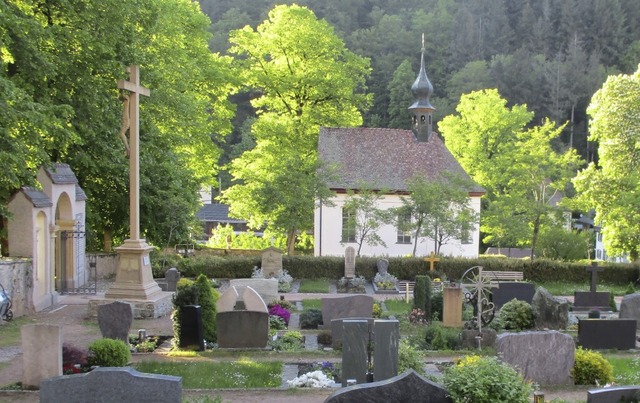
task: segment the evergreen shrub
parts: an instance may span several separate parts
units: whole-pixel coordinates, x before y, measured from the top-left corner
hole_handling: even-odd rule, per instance
[[[181,279],[178,282],[177,287],[172,299],[173,305],[173,310],[171,315],[174,337],[172,341],[173,347],[177,349],[180,345],[181,321],[181,307],[188,305],[194,305],[198,300],[199,292],[200,292],[199,288],[194,281],[187,279]]]
[[[513,331],[521,331],[533,328],[534,324],[533,310],[530,304],[524,301],[518,300],[515,298],[503,305],[499,312],[499,324],[503,329]]]
[[[613,381],[613,369],[610,363],[605,359],[603,355],[598,352],[579,347],[575,352],[574,368],[572,370],[572,375],[574,378],[574,383],[578,385],[604,385]]]
[[[128,364],[131,358],[131,353],[128,344],[121,340],[103,338],[92,342],[88,347],[88,354],[87,361],[89,365],[92,365],[104,367],[122,367]]]
[[[318,309],[309,309],[302,312],[299,317],[299,324],[301,329],[317,329],[319,325],[323,324],[322,312]]]
[[[219,292],[213,288],[209,279],[203,274],[201,274],[196,278],[195,285],[198,289],[197,305],[200,305],[202,318],[203,332],[204,339],[208,342],[213,343],[217,341],[216,324],[216,304],[219,297]]]

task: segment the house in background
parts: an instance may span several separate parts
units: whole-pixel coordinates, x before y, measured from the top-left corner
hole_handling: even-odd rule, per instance
[[[415,176],[421,176],[429,180],[437,180],[443,173],[458,174],[470,178],[447,148],[438,134],[432,131],[432,114],[435,108],[429,103],[433,88],[426,75],[424,59],[425,50],[423,45],[419,75],[411,88],[416,101],[408,108],[412,113],[412,130],[373,128],[321,128],[319,137],[318,154],[320,161],[336,170],[334,178],[329,182],[329,187],[335,194],[330,205],[318,203],[314,213],[314,255],[319,256],[342,256],[347,245],[356,246],[352,239],[343,239],[343,227],[349,221],[344,218],[350,213],[343,207],[347,198],[347,191],[358,191],[358,184],[363,183],[386,191],[377,208],[388,209],[403,206],[401,197],[408,195],[407,182]],[[386,247],[363,244],[360,254],[370,256],[402,256],[411,255],[414,241],[408,233],[397,228],[393,225],[384,225],[377,233],[386,242]],[[477,257],[479,250],[479,225],[476,225],[464,240],[452,240],[440,249],[440,255],[467,257]],[[480,198],[485,192],[482,187],[476,185],[469,189],[469,206],[480,216]],[[417,255],[426,255],[435,250],[435,243],[432,239],[422,238],[418,240]]]
[[[248,229],[246,221],[229,217],[229,205],[218,203],[207,203],[202,206],[200,210],[196,214],[197,218],[203,223],[203,231],[202,240],[208,240],[211,236],[213,230],[217,228],[218,224],[224,226],[228,224],[231,225],[236,233],[240,232],[244,232]]]

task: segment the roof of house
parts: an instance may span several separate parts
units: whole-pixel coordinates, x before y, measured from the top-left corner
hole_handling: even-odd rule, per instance
[[[197,218],[205,222],[237,223],[244,223],[245,221],[229,217],[229,206],[225,204],[215,203],[211,204],[204,204],[201,208],[196,214]]]
[[[336,190],[356,189],[361,182],[378,189],[383,189],[393,192],[406,192],[408,180],[418,175],[422,176],[429,180],[437,180],[443,173],[460,174],[469,179],[467,174],[447,148],[438,134],[434,132],[428,141],[419,142],[411,130],[376,128],[329,128],[323,127],[320,131],[318,154],[321,161],[336,170],[329,182],[329,188]],[[485,189],[475,184],[469,192],[473,194],[481,195],[485,193]]]
[[[51,207],[53,204],[51,200],[45,193],[40,190],[36,189],[32,187],[22,187],[22,191],[30,202],[32,203],[33,207],[40,208],[47,207]]]

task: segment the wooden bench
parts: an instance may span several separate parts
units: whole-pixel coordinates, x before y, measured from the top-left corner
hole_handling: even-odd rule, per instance
[[[509,271],[482,271],[482,276],[492,281],[523,281],[523,272]]]

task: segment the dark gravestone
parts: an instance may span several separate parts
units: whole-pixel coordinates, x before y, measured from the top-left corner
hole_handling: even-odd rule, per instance
[[[182,399],[182,386],[180,377],[163,375],[141,373],[129,367],[99,367],[87,373],[54,377],[41,381],[39,394],[41,403],[84,403],[89,401],[96,403],[129,402],[146,403],[164,402],[169,403],[180,403]]]
[[[218,344],[220,348],[263,348],[267,346],[269,327],[269,316],[268,312],[247,311],[229,311],[217,313],[216,318],[217,325],[216,325]]]
[[[368,359],[368,353],[367,349],[369,342],[369,325],[367,320],[354,320],[348,319],[343,321],[343,340],[344,342],[342,352],[342,387],[347,386],[349,380],[354,380],[359,384],[366,382]]]
[[[327,398],[323,403],[361,403],[363,402],[372,403],[407,402],[418,403],[453,403],[447,392],[442,386],[426,379],[419,375],[414,370],[409,370],[401,375],[382,381],[359,385],[351,386],[340,389]]]
[[[636,320],[632,319],[581,319],[578,324],[578,343],[583,347],[589,349],[617,349],[622,350],[635,349],[636,345]]]
[[[399,322],[396,320],[375,320],[373,329],[374,335],[373,369],[374,373],[374,381],[382,381],[394,377],[398,375],[398,359],[399,341],[400,337],[399,332]]]
[[[492,301],[497,309],[501,308],[506,303],[514,299],[526,302],[531,304],[536,289],[532,283],[522,282],[499,282],[499,287],[492,289]]]
[[[98,306],[97,311],[97,319],[101,333],[104,338],[117,339],[121,340],[127,343],[129,342],[128,337],[133,320],[133,310],[131,304],[118,301]]]
[[[370,317],[368,318],[362,317],[357,318],[345,318],[335,319],[331,321],[330,327],[332,339],[332,348],[338,349],[342,347],[343,333],[343,324],[344,320],[349,320],[347,319],[356,320],[364,320],[368,321],[369,326],[373,326],[374,319]]]
[[[373,297],[368,295],[353,295],[334,298],[322,298],[321,301],[323,322],[324,326],[330,326],[332,319],[349,318],[364,318],[372,317],[373,311]]]
[[[636,402],[640,401],[640,386],[619,386],[617,387],[608,387],[603,389],[591,390],[587,391],[587,403],[600,403],[623,402]]]
[[[181,307],[180,316],[180,340],[179,347],[197,347],[199,352],[205,350],[204,341],[201,306],[197,305],[187,305]]]
[[[605,268],[597,266],[597,262],[593,262],[591,266],[587,266],[585,270],[591,273],[590,290],[589,292],[576,291],[574,294],[574,309],[592,309],[609,310],[609,301],[610,297],[609,292],[596,292],[597,284],[597,273],[602,272]]]

